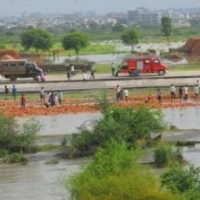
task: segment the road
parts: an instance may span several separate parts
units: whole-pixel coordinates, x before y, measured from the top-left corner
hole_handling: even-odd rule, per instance
[[[136,77],[128,77],[122,76],[116,77],[112,77],[111,74],[96,74],[95,80],[90,80],[88,75],[88,81],[83,83],[81,74],[77,74],[76,76],[72,77],[70,81],[67,80],[66,74],[48,75],[47,78],[47,82],[42,83],[32,82],[30,78],[29,80],[20,79],[14,82],[10,82],[4,79],[1,81],[0,92],[4,92],[4,85],[8,85],[10,89],[14,83],[20,92],[38,92],[42,86],[47,91],[52,91],[52,90],[56,91],[60,90],[65,91],[81,90],[96,89],[100,89],[105,88],[109,89],[113,88],[118,84],[123,88],[134,88],[157,87],[169,87],[172,83],[175,85],[183,85],[188,84],[188,86],[194,86],[199,78],[200,80],[200,72],[196,71],[180,71],[178,72],[170,72],[163,76],[156,76],[155,75],[153,79],[152,76]]]

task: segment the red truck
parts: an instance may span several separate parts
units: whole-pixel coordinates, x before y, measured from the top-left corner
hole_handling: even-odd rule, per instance
[[[129,74],[131,76],[138,76],[141,74],[149,74],[156,73],[161,76],[165,74],[167,69],[167,66],[160,61],[159,57],[155,56],[151,57],[151,56],[140,56],[136,57],[132,57],[124,59],[122,63],[119,65],[115,74],[117,77],[119,73],[125,74]]]

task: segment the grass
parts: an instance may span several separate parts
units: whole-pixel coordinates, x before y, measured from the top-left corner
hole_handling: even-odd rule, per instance
[[[37,147],[37,150],[40,152],[48,152],[56,150],[61,150],[64,148],[60,145],[46,144],[45,145],[41,145]]]
[[[200,70],[200,62],[197,63],[187,64],[172,66],[170,67],[169,71],[173,71],[171,72],[176,71],[189,71],[196,70]]]

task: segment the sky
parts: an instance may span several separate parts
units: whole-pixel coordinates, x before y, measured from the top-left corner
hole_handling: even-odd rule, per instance
[[[123,11],[133,10],[138,7],[145,7],[151,9],[157,9],[180,8],[193,8],[200,7],[200,0],[1,0],[0,9],[0,14],[19,14],[25,12],[29,13],[33,12],[48,13],[67,13],[75,11],[94,11],[98,14],[104,14],[110,12],[118,12]]]

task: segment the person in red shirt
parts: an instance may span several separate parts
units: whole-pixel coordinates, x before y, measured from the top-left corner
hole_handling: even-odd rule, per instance
[[[26,99],[24,94],[22,92],[21,101],[21,109],[25,109]]]

